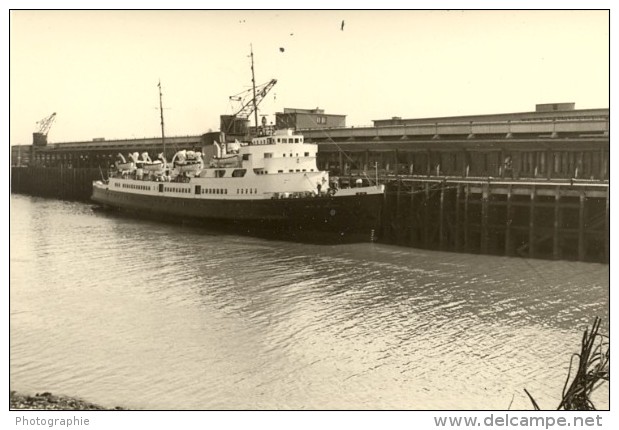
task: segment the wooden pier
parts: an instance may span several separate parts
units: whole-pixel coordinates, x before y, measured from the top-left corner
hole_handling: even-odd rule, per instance
[[[383,210],[383,222],[379,237],[382,242],[428,249],[534,258],[563,259],[596,262],[609,262],[609,187],[607,182],[592,181],[509,181],[482,179],[438,177],[401,177],[389,180]]]
[[[104,178],[104,174],[102,170],[98,168],[70,168],[62,166],[58,167],[11,167],[11,192],[21,193],[38,196],[70,200],[81,200],[85,201],[90,199],[92,192],[92,181]]]
[[[498,179],[425,176],[382,176],[378,181],[387,185],[383,207],[381,225],[378,237],[380,242],[426,249],[535,258],[574,260],[605,263],[609,262],[609,181],[563,180],[502,180]],[[92,191],[92,181],[103,178],[104,173],[98,168],[37,167],[13,167],[11,172],[12,192],[62,199],[89,201]],[[355,183],[356,177],[339,178],[345,187]]]

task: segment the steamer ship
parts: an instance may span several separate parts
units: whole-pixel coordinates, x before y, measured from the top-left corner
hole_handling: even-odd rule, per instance
[[[385,186],[360,180],[346,188],[340,188],[327,171],[321,171],[316,167],[318,145],[304,141],[303,135],[286,128],[251,138],[247,141],[213,142],[210,159],[203,159],[202,151],[177,151],[171,163],[167,163],[162,153],[154,163],[147,154],[130,154],[128,161],[120,154],[114,169],[110,171],[108,179],[94,182],[92,200],[102,206],[145,215],[183,220],[201,220],[217,226],[230,226],[238,233],[265,233],[288,239],[345,242],[372,241],[377,236]],[[249,110],[257,113],[257,101],[252,54],[252,71],[253,95]],[[263,88],[258,94],[263,97],[266,92]],[[164,139],[162,114],[162,139]]]

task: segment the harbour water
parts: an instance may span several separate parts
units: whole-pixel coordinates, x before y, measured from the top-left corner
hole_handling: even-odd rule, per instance
[[[324,246],[284,242],[215,232],[201,227],[145,221],[93,210],[90,204],[12,195],[10,245],[10,380],[12,390],[73,395],[104,406],[149,409],[533,409],[523,390],[528,389],[544,409],[558,406],[571,355],[579,350],[582,331],[598,316],[604,320],[602,330],[608,332],[609,265],[435,252],[377,244]],[[608,390],[601,389],[595,399],[599,408],[608,407]]]

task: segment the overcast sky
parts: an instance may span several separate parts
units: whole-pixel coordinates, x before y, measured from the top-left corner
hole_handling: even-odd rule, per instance
[[[257,84],[279,79],[259,109],[272,122],[274,113],[286,107],[321,108],[330,113],[347,115],[347,125],[370,125],[372,120],[397,116],[405,118],[532,111],[536,103],[575,102],[578,109],[609,107],[609,28],[607,11],[142,11],[12,11],[10,17],[10,144],[30,144],[38,121],[56,111],[58,116],[49,134],[49,142],[160,136],[157,81],[161,79],[164,96],[166,135],[195,135],[219,128],[219,114],[230,114],[240,106],[229,101],[229,96],[251,87],[249,51],[253,43]]]

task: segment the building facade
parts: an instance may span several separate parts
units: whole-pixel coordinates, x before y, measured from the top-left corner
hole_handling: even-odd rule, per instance
[[[322,110],[285,109],[283,113],[278,113],[278,128],[295,128],[303,133],[307,141],[319,144],[318,166],[336,175],[372,175],[376,173],[387,175],[504,178],[568,179],[609,180],[609,109],[574,109],[573,104],[540,105],[532,112],[433,118],[410,119],[394,118],[374,121],[374,127],[345,127],[345,115],[325,115]],[[12,166],[25,165],[109,168],[118,153],[148,152],[153,160],[164,150],[161,138],[119,140],[97,140],[81,142],[52,143],[42,147],[26,146],[12,148]],[[222,141],[218,132],[200,136],[166,137],[166,157],[169,161],[178,149],[207,150],[214,140]]]
[[[281,129],[290,128],[300,130],[328,128],[342,128],[346,126],[346,115],[326,114],[323,109],[306,109],[284,108],[284,111],[276,113],[276,128]]]

